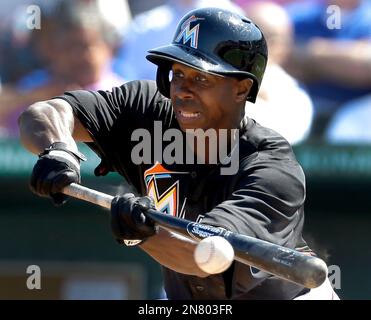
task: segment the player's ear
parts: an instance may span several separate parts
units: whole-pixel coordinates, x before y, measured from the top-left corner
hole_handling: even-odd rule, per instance
[[[253,85],[253,80],[248,78],[244,78],[246,79],[238,80],[237,79],[235,95],[236,101],[237,102],[246,102],[246,100],[251,89]]]

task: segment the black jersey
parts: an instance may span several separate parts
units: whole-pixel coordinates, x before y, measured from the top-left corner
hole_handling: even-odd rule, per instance
[[[302,238],[302,231],[304,219],[305,179],[303,171],[296,160],[291,147],[285,139],[272,130],[262,127],[253,120],[245,118],[240,129],[238,173],[231,175],[220,175],[219,165],[173,164],[159,163],[153,155],[148,163],[134,164],[131,158],[131,152],[138,143],[132,136],[134,130],[143,128],[153,133],[155,121],[160,121],[164,130],[179,127],[172,109],[171,101],[160,94],[154,81],[132,81],[110,91],[78,91],[68,92],[61,97],[70,103],[75,114],[91,135],[94,141],[93,149],[111,169],[125,177],[143,195],[152,195],[158,211],[190,220],[223,227],[231,231],[251,236],[281,245],[302,250],[309,250]],[[228,270],[223,273],[202,278],[181,274],[163,267],[164,285],[168,298],[173,299],[291,299],[306,289],[237,262],[234,262]],[[173,250],[170,245],[165,250]]]

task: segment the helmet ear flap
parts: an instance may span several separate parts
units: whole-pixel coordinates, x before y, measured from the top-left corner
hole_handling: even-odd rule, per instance
[[[168,98],[170,98],[170,87],[169,74],[171,69],[170,65],[162,64],[158,66],[156,76],[156,81],[159,92],[163,95]]]
[[[257,81],[255,80],[253,80],[253,84],[248,95],[246,100],[250,102],[255,103],[256,101],[257,96],[259,91],[259,85]]]

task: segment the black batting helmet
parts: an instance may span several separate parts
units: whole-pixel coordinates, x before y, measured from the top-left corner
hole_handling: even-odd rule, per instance
[[[169,72],[173,63],[178,62],[205,72],[219,75],[232,76],[240,78],[251,78],[254,82],[246,101],[255,102],[267,63],[267,47],[265,39],[260,29],[249,19],[233,12],[218,8],[200,8],[192,11],[185,15],[179,23],[171,44],[150,50],[146,58],[158,66],[157,75],[157,84],[160,91],[165,97],[170,97]]]

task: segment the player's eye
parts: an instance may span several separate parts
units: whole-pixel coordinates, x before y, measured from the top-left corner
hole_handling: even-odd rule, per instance
[[[197,75],[195,78],[195,80],[199,82],[206,83],[208,80],[205,76],[201,75]]]
[[[172,71],[171,75],[172,79],[182,78],[184,77],[183,73],[182,73],[179,71]]]

